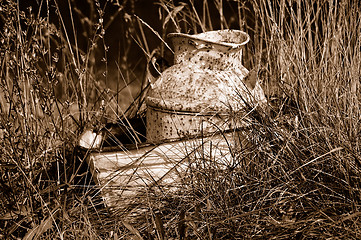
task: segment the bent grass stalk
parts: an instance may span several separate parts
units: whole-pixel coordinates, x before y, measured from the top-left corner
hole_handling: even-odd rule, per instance
[[[190,1],[175,6],[173,1],[159,0],[164,30],[160,33],[140,16],[128,19],[135,24],[126,26],[148,58],[151,51],[147,33],[141,26],[145,27],[158,37],[162,55],[170,48],[164,36],[172,30],[191,33],[230,26],[235,22],[253,38],[244,51],[247,68],[263,69],[263,86],[267,93],[268,105],[263,109],[245,109],[244,113],[236,113],[234,121],[246,120],[241,117],[247,114],[248,127],[239,135],[239,148],[232,148],[232,161],[223,161],[207,155],[206,149],[198,148],[199,156],[192,160],[189,176],[182,179],[185,187],[182,191],[165,196],[151,193],[135,200],[128,212],[108,212],[97,199],[99,190],[88,181],[89,175],[80,171],[86,156],[78,157],[74,150],[78,137],[84,128],[95,125],[101,127],[104,110],[100,109],[101,100],[117,99],[123,91],[108,91],[95,81],[96,65],[93,61],[97,43],[106,49],[106,42],[100,32],[84,33],[91,41],[88,49],[81,50],[74,33],[76,19],[83,17],[68,9],[73,16],[69,27],[62,17],[62,8],[54,2],[56,9],[60,12],[58,29],[53,30],[50,15],[52,1],[40,1],[47,9],[47,18],[43,18],[40,12],[31,13],[21,9],[14,0],[0,2],[1,32],[0,62],[1,90],[1,120],[2,134],[0,168],[0,188],[3,194],[0,200],[0,238],[14,238],[34,235],[42,239],[83,237],[93,239],[113,239],[134,237],[159,239],[176,238],[224,239],[275,238],[279,239],[302,238],[340,238],[359,239],[361,234],[360,217],[361,168],[360,145],[360,111],[361,39],[360,8],[355,2],[333,1],[248,1],[243,4],[238,1]],[[104,20],[105,31],[119,17],[128,17],[126,7],[117,2],[117,10],[107,18],[109,0],[92,6],[94,16],[83,22],[85,29],[95,29],[100,17]],[[128,63],[119,62],[120,70],[125,72],[124,82],[130,83],[133,72]],[[54,84],[63,81],[63,100],[56,99]],[[117,107],[109,104],[110,111],[126,122],[128,111],[120,114]],[[238,16],[229,16],[228,6],[236,6]],[[63,66],[56,69],[56,51]],[[133,214],[132,222],[123,220],[129,213]],[[132,45],[127,45],[124,52],[131,53]],[[77,6],[75,1],[69,0],[66,5]],[[82,164],[71,167],[76,158]],[[70,102],[80,105],[73,111]],[[90,98],[91,89],[97,94]],[[220,160],[223,164],[222,169],[217,164]],[[98,14],[99,9],[106,15]],[[81,55],[86,56],[83,63]]]

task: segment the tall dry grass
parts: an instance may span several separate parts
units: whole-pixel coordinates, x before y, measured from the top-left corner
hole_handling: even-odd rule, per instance
[[[107,30],[114,20],[126,17],[125,6],[116,3],[85,1],[88,6],[86,13],[80,9],[81,5],[76,1],[35,1],[26,3],[10,0],[0,1],[0,24],[1,28],[0,43],[0,112],[1,150],[0,165],[0,239],[14,239],[19,237],[27,239],[54,238],[66,239],[72,236],[81,236],[88,237],[95,236],[91,225],[87,227],[88,218],[83,211],[89,211],[99,205],[89,194],[92,188],[89,174],[83,160],[76,154],[76,147],[80,133],[86,128],[100,128],[110,112],[116,117],[129,104],[130,92],[125,86],[135,80],[125,54],[117,63],[120,67],[117,71],[122,78],[114,85],[108,78],[107,46],[104,39]],[[93,205],[89,208],[83,203],[90,201]],[[73,221],[80,216],[86,217],[82,220]],[[128,26],[126,32],[132,32],[132,28]],[[124,44],[125,51],[131,46]],[[128,100],[124,106],[121,100]],[[111,13],[107,12],[107,8],[112,8]]]
[[[98,62],[93,62],[97,48],[107,48],[103,35],[110,17],[105,17],[108,8],[103,4],[92,4],[92,17],[81,15],[81,11],[74,11],[73,19],[79,18],[87,30],[88,48],[82,51],[77,42],[75,25],[66,25],[61,11],[56,18],[57,24],[52,24],[49,18],[52,7],[59,8],[54,1],[42,1],[46,10],[45,16],[34,10],[21,11],[14,0],[0,2],[0,14],[2,18],[1,43],[1,121],[2,133],[0,168],[0,186],[3,194],[0,200],[0,238],[32,237],[46,239],[84,238],[89,239],[315,239],[359,239],[361,234],[360,217],[360,127],[361,25],[361,10],[356,1],[292,1],[281,0],[275,1],[255,0],[243,2],[226,0],[177,2],[169,0],[157,0],[164,31],[157,35],[166,41],[166,33],[175,31],[193,33],[214,29],[235,28],[248,32],[252,41],[246,46],[244,63],[247,68],[257,69],[268,99],[268,106],[248,112],[249,127],[238,136],[248,140],[233,150],[233,160],[221,169],[216,163],[223,159],[214,159],[210,156],[194,159],[184,189],[170,196],[151,194],[138,199],[130,212],[110,212],[101,205],[87,173],[83,158],[73,151],[80,132],[86,127],[101,125],[105,115],[104,108],[111,99],[120,98],[119,90],[110,92],[96,80]],[[131,50],[131,38],[145,52],[145,59],[150,57],[149,36],[156,34],[151,24],[142,21],[142,16],[133,16],[119,3],[117,12],[111,15],[120,14],[129,25],[123,25],[130,37],[125,40],[128,55]],[[129,83],[133,73],[125,55],[119,63],[119,79]],[[111,114],[120,117],[124,114],[116,105],[109,106]],[[165,56],[170,54],[160,40],[160,53]],[[57,82],[62,82],[62,100],[57,95]],[[107,59],[105,53],[101,71],[106,73]],[[132,211],[137,213],[129,223],[127,214]],[[76,7],[76,1],[67,1],[72,7]],[[79,176],[82,164],[85,168],[84,174]],[[108,6],[116,3],[105,1]]]

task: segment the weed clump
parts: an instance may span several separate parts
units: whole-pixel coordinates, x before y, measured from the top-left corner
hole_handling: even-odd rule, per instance
[[[361,39],[360,8],[355,1],[274,1],[252,0],[243,2],[227,0],[177,2],[165,0],[154,1],[160,17],[159,31],[143,20],[143,16],[136,13],[137,1],[85,1],[90,7],[88,12],[82,11],[77,1],[69,0],[65,6],[58,1],[39,1],[34,5],[20,5],[14,0],[5,0],[0,3],[0,192],[0,239],[30,238],[51,239],[85,238],[96,239],[306,239],[322,238],[359,239],[361,234],[360,213],[361,200],[360,111]],[[204,152],[189,160],[189,174],[182,179],[182,190],[165,195],[150,191],[131,199],[132,203],[125,210],[112,211],[102,205],[99,189],[92,181],[85,160],[89,152],[84,153],[76,147],[79,136],[85,128],[101,129],[110,122],[117,124],[136,115],[142,104],[148,81],[144,72],[146,60],[150,60],[154,39],[159,45],[158,53],[165,58],[171,57],[165,37],[168,32],[198,33],[209,30],[226,28],[240,29],[248,33],[252,39],[244,51],[245,67],[254,70],[266,93],[269,104],[255,108],[251,106],[234,115],[233,121],[247,121],[247,126],[234,134],[235,144],[230,147],[232,158],[217,159]],[[116,20],[120,21],[124,34],[122,55],[114,62],[109,62],[108,31]],[[130,63],[135,48],[144,52],[144,61]],[[134,103],[129,108],[122,102],[128,98]],[[132,98],[134,92],[141,93],[139,98]]]

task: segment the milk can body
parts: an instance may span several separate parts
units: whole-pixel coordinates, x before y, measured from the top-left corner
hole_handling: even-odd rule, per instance
[[[146,99],[147,109],[147,141],[156,143],[166,140],[173,140],[201,135],[211,134],[217,131],[231,129],[236,127],[230,113],[238,111],[244,107],[246,103],[265,102],[264,93],[258,82],[253,89],[249,88],[243,80],[249,71],[242,65],[242,46],[249,41],[249,36],[244,32],[236,30],[219,30],[193,35],[174,33],[167,35],[172,39],[175,55],[174,65],[164,71],[158,79],[153,83]]]

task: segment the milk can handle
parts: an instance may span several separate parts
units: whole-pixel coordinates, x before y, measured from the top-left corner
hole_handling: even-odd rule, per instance
[[[170,66],[167,60],[166,61],[163,57],[156,55],[158,54],[154,54],[148,63],[148,69],[152,76],[155,78],[159,77],[164,70]]]

